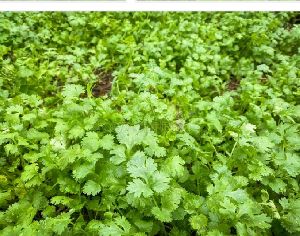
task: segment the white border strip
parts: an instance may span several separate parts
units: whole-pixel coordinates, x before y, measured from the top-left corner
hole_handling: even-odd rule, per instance
[[[77,1],[44,1],[40,0],[34,1],[0,1],[0,11],[300,11],[300,2],[296,1],[268,1],[264,0],[260,1],[249,1],[245,2],[239,1],[179,1],[143,1],[129,0],[121,2],[121,1]]]

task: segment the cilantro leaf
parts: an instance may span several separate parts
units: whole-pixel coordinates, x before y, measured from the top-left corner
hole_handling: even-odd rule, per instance
[[[89,180],[85,183],[85,184],[83,188],[83,193],[85,193],[85,194],[94,196],[98,194],[101,190],[101,188],[100,184],[96,183],[95,181]]]
[[[134,145],[138,145],[141,144],[144,136],[142,132],[140,130],[140,126],[138,125],[133,126],[125,125],[121,125],[116,128],[117,138],[120,143],[126,145],[126,147],[130,150],[132,149]]]
[[[143,195],[145,197],[149,197],[153,195],[153,192],[150,187],[146,184],[140,179],[134,179],[133,181],[129,183],[126,189],[127,189],[129,193],[133,193],[134,197],[138,198],[139,197]]]
[[[84,89],[83,86],[75,84],[67,84],[64,88],[62,92],[62,95],[66,98],[70,99],[79,97],[80,94],[84,93]]]
[[[146,180],[157,170],[157,165],[152,158],[147,158],[143,152],[137,151],[132,158],[127,164],[127,170],[133,178],[138,178],[138,177],[142,178]]]
[[[83,138],[81,143],[83,148],[87,149],[93,152],[97,151],[101,144],[101,142],[97,133],[95,132],[87,132],[85,137]]]

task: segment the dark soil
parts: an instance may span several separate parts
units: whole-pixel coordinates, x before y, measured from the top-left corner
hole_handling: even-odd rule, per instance
[[[111,71],[106,71],[100,68],[99,68],[94,71],[94,74],[97,76],[98,80],[93,86],[92,91],[93,96],[96,97],[104,96],[110,92],[111,91],[113,78],[112,73]]]
[[[260,79],[261,83],[265,84],[266,82],[267,84],[268,78],[265,76],[264,76]]]
[[[233,90],[237,90],[240,84],[240,80],[236,79],[233,75],[230,79],[230,80],[227,86],[228,90],[233,91]]]
[[[300,13],[298,13],[293,16],[295,17],[293,17],[285,24],[285,28],[290,31],[294,26],[300,24]]]

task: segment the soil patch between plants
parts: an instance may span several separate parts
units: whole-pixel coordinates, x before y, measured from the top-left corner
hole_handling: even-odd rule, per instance
[[[98,68],[93,73],[97,76],[98,80],[93,86],[92,89],[92,93],[94,97],[97,97],[104,96],[107,94],[111,91],[113,78],[112,73],[111,71],[105,71],[104,69]]]

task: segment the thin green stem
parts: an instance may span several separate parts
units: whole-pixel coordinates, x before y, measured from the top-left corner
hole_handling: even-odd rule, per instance
[[[230,153],[229,157],[232,157],[234,151],[238,142],[237,140],[234,144],[234,145]]]

